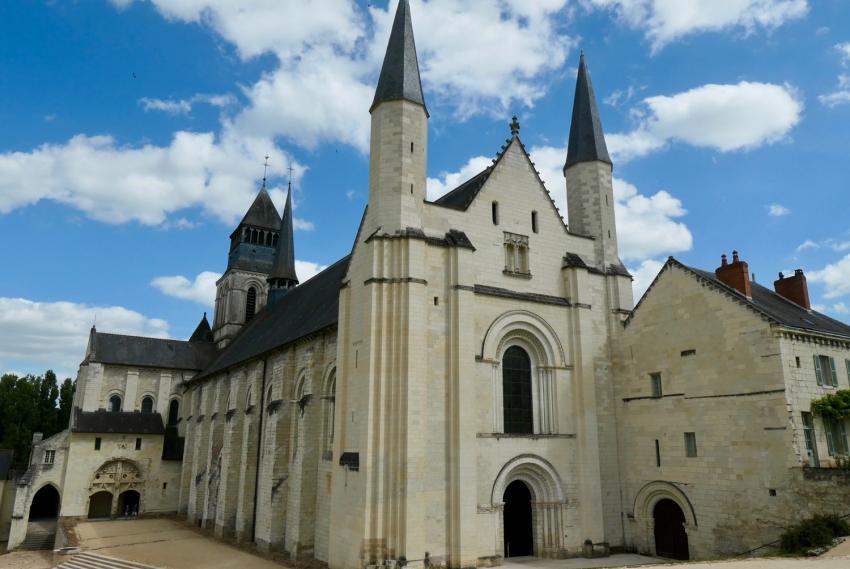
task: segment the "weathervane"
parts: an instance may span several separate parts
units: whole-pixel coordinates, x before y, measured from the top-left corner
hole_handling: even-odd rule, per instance
[[[288,167],[288,168],[289,177],[288,184],[289,191],[290,190],[291,192],[291,184],[293,168],[291,165],[291,161]]]
[[[520,128],[520,125],[516,116],[512,116],[512,122],[510,123],[510,127],[512,136],[518,136]]]
[[[266,155],[264,165],[263,184],[264,189],[266,185],[267,175],[267,170],[269,163],[269,155]]]

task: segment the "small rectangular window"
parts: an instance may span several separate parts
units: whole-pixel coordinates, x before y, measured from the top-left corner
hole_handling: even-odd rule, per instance
[[[44,453],[44,459],[43,463],[46,464],[54,464],[55,458],[55,450],[45,450]]]
[[[167,488],[167,482],[163,482],[162,486],[162,490],[166,490]]]
[[[538,216],[536,211],[532,211],[531,214],[531,218],[532,230],[534,233],[538,233]]]
[[[135,450],[141,450],[142,446],[142,438],[136,438],[135,445]]]
[[[686,457],[697,457],[697,446],[695,433],[691,432],[685,432],[684,435],[686,451]]]
[[[657,438],[655,441],[655,445],[656,465],[657,467],[661,467],[660,441]]]
[[[493,201],[491,205],[491,209],[492,221],[494,225],[499,225],[499,219],[498,202]]]
[[[680,355],[682,357],[687,357],[696,355],[696,350],[694,349],[689,349],[681,352]]]
[[[799,356],[796,356],[795,359],[795,363],[797,368],[800,368],[801,366],[801,361]]]
[[[101,448],[101,439],[100,437],[96,437],[95,439],[94,448],[96,450],[100,450]]]
[[[661,373],[650,373],[651,387],[651,393],[653,398],[659,398],[663,396],[662,388]]]
[[[529,240],[528,236],[505,232],[504,235],[505,273],[515,275],[530,276],[529,259]]]
[[[438,306],[439,304],[439,299],[436,295],[433,299],[434,306]]]
[[[837,387],[838,384],[835,364],[833,358],[825,355],[814,355],[814,363],[817,385],[821,385]]]

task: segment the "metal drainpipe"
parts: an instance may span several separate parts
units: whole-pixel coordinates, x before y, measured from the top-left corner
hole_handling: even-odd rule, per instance
[[[263,358],[262,384],[262,388],[258,399],[260,403],[259,407],[258,442],[255,478],[255,484],[253,504],[252,535],[251,541],[255,543],[256,533],[257,510],[259,487],[258,489],[260,471],[263,435],[263,421],[265,404],[264,400],[266,383],[266,365],[267,359]]]

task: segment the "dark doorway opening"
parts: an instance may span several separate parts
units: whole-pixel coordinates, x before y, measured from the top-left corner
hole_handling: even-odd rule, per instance
[[[685,529],[685,516],[678,504],[671,499],[662,499],[655,506],[653,511],[656,552],[657,556],[681,560],[689,560],[688,538]]]
[[[89,499],[88,519],[109,518],[111,514],[113,495],[107,491],[103,491],[95,493]]]
[[[58,517],[60,499],[59,494],[55,487],[51,485],[46,485],[39,490],[35,495],[30,507],[29,518],[30,521],[37,520],[54,519]]]
[[[504,494],[504,554],[506,558],[533,555],[533,533],[532,522],[531,493],[527,485],[521,481],[517,480],[510,483],[507,487]]]
[[[129,490],[120,494],[118,504],[118,516],[131,517],[138,516],[140,503],[140,493],[134,490]]]

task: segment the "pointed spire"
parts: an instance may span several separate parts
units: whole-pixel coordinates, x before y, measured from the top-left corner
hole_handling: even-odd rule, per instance
[[[287,290],[299,284],[295,268],[292,205],[292,189],[290,180],[289,189],[281,222],[279,236],[273,266],[267,280],[270,284],[269,305],[272,301],[272,290],[277,289]]]
[[[213,336],[210,325],[208,321],[206,312],[204,312],[203,316],[192,335],[191,335],[188,342],[213,342]]]
[[[280,222],[280,218],[272,200],[264,184],[240,223],[239,226],[247,225],[258,228],[276,230],[279,226]]]
[[[567,158],[564,170],[579,162],[598,161],[612,164],[605,141],[597,104],[584,53],[582,50],[580,58],[569,138]]]
[[[370,113],[382,102],[398,100],[406,100],[423,106],[427,116],[427,111],[422,90],[418,61],[415,45],[410,9],[408,0],[399,0],[383,64],[373,102],[370,108]]]

